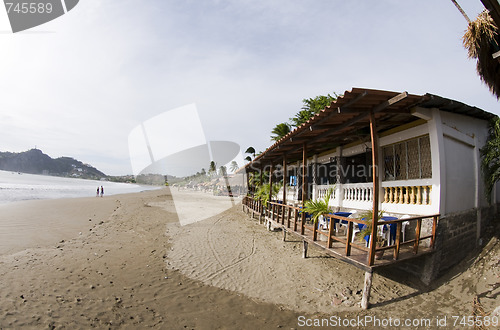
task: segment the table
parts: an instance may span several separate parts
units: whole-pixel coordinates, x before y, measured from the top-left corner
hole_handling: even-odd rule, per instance
[[[353,213],[348,212],[336,212],[332,214],[335,215],[344,217],[348,217]],[[334,228],[336,229],[338,222],[339,224],[339,219],[334,219]],[[347,221],[343,220],[341,220],[340,223],[342,225],[347,225]]]

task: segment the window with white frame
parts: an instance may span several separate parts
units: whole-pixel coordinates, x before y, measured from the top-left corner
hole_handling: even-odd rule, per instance
[[[432,178],[432,164],[430,142],[429,134],[421,137],[411,139],[398,143],[386,146],[383,147],[383,160],[384,172],[383,179],[384,181]]]

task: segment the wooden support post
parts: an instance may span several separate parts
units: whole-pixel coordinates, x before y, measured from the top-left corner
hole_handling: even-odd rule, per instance
[[[250,174],[249,176],[250,172],[249,173],[248,168],[245,173],[246,173],[246,180],[247,188],[247,192],[251,192],[252,188],[251,190],[250,183]]]
[[[287,229],[283,228],[283,240],[285,243],[286,239],[286,230]]]
[[[294,209],[294,224],[293,229],[296,233],[297,229],[298,215],[298,210],[296,209]]]
[[[300,230],[301,235],[304,235],[305,233],[305,222],[306,216],[305,218],[305,213],[303,210],[301,213],[301,232]]]
[[[436,236],[437,224],[438,220],[438,216],[434,216],[433,219],[432,237],[431,239],[430,246],[431,249],[434,249],[435,245]]]
[[[260,179],[259,184],[262,185],[263,183],[263,168],[261,163],[260,168]]]
[[[303,147],[303,151],[302,172],[302,215],[301,230],[301,234],[304,235],[305,229],[305,211],[304,211],[307,194],[307,146],[304,142]]]
[[[348,225],[346,239],[346,246],[345,253],[346,251],[346,256],[350,256],[351,252],[351,244],[353,232],[353,222],[349,220]]]
[[[418,253],[419,242],[420,240],[420,235],[422,219],[418,219],[415,231],[415,238],[414,249],[413,253],[416,254]]]
[[[369,301],[371,288],[372,284],[372,279],[373,273],[368,271],[366,272],[365,273],[364,286],[362,296],[361,306],[364,310],[368,309],[369,305]]]
[[[399,255],[401,239],[402,223],[398,221],[397,225],[395,241],[395,245],[396,245],[394,250],[393,259],[396,260],[398,259]]]
[[[368,264],[369,266],[373,265],[375,256],[376,245],[377,237],[378,215],[379,197],[379,187],[378,164],[378,145],[376,129],[375,118],[373,111],[370,111],[370,117],[369,115],[370,123],[371,144],[372,150],[372,162],[373,194],[373,201],[372,228],[371,237],[370,241],[368,259]]]
[[[268,200],[269,202],[272,201],[273,180],[273,177],[274,167],[273,163],[271,163],[269,177],[269,195]]]
[[[287,179],[287,160],[285,152],[283,155],[283,194],[282,198],[283,202],[283,205],[287,205],[286,198]]]
[[[327,243],[328,244],[328,248],[331,248],[332,246],[332,239],[334,223],[334,219],[331,217],[330,216],[329,232]]]
[[[317,239],[317,234],[318,228],[317,228],[319,224],[320,223],[314,223],[313,221],[313,241],[316,241]]]
[[[308,242],[304,240],[303,243],[303,258],[307,258],[308,244]]]

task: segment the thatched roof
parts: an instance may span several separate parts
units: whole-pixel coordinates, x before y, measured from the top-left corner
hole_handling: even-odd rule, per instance
[[[500,50],[500,39],[498,27],[488,11],[484,11],[473,21],[470,22],[467,30],[463,37],[463,42],[464,46],[468,51],[468,56],[477,60],[477,71],[482,81],[488,86],[490,90],[496,97],[500,99],[500,57],[494,59],[492,55]]]
[[[481,1],[487,10],[488,10],[496,25],[496,26],[500,26],[500,2],[497,0],[481,0]]]

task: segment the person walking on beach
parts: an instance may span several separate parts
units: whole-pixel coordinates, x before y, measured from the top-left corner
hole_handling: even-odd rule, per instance
[[[97,190],[96,197],[99,197],[99,194],[100,190],[98,185]]]
[[[102,185],[100,188],[100,196],[103,197],[104,193],[104,189]]]

